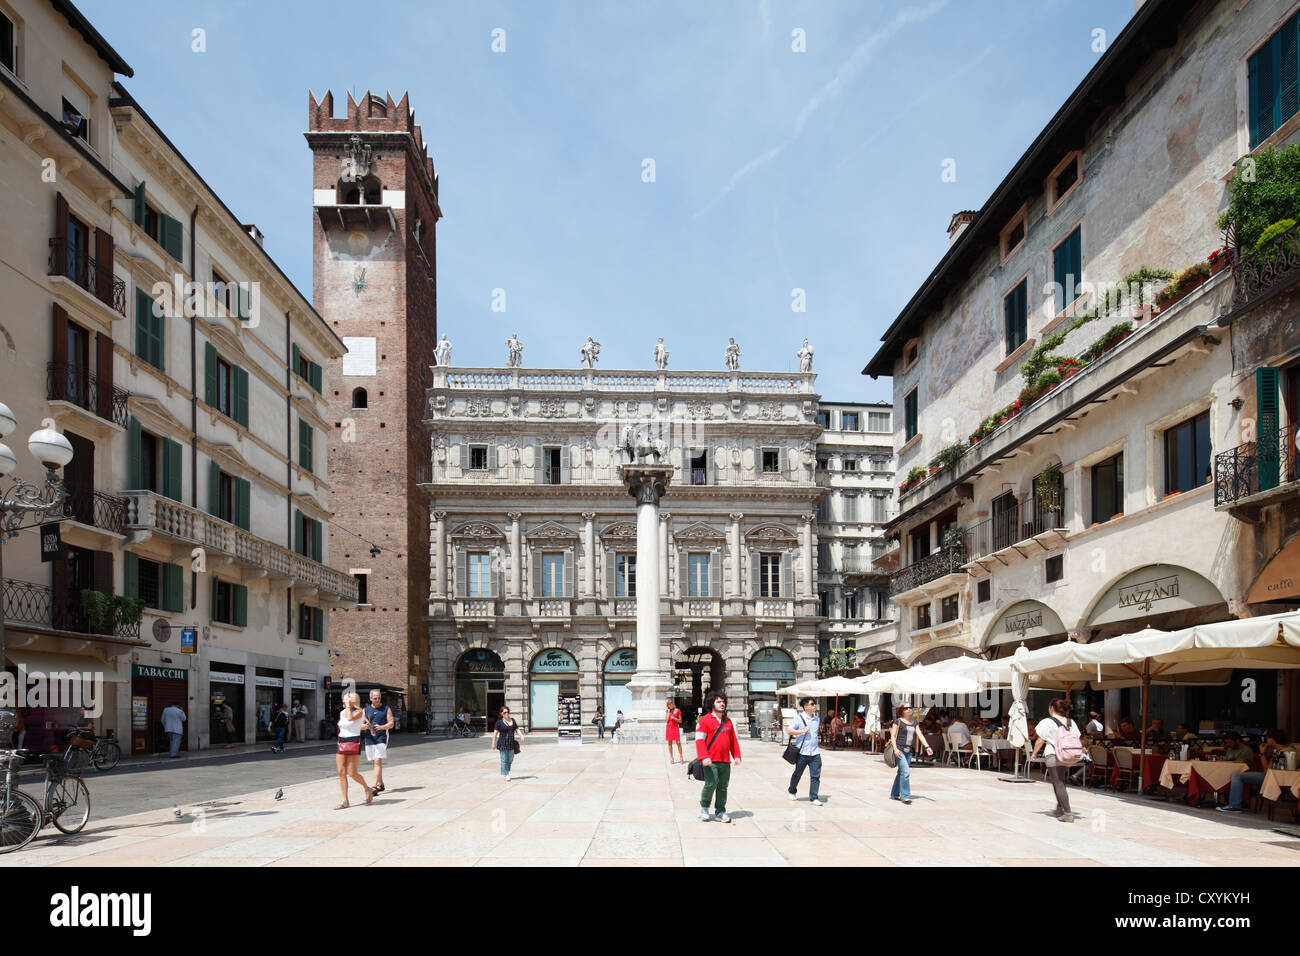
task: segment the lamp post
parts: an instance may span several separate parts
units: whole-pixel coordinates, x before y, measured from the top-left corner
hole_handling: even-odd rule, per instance
[[[44,487],[17,478],[7,492],[0,493],[0,667],[3,667],[5,652],[5,612],[3,596],[3,545],[5,540],[16,536],[20,530],[42,523],[61,508],[67,494],[58,471],[73,459],[73,449],[67,438],[52,428],[44,427],[31,434],[28,440],[28,450],[47,470]],[[9,477],[18,467],[18,462],[10,448],[0,441],[0,479]],[[0,440],[7,438],[17,427],[16,419],[8,406],[0,402]]]

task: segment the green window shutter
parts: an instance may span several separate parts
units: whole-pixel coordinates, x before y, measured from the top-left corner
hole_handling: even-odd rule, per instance
[[[294,511],[294,551],[299,554],[303,554],[304,543],[303,542],[303,533],[304,529],[302,512],[296,508]]]
[[[150,344],[152,335],[151,315],[152,301],[142,289],[137,288],[135,296],[136,337],[135,355],[151,362]]]
[[[219,465],[213,460],[209,465],[209,502],[208,513],[220,518],[220,478],[221,474]]]
[[[236,286],[235,295],[237,317],[242,321],[248,321],[250,317],[250,297],[248,292],[241,286]]]
[[[323,609],[315,608],[312,612],[313,621],[312,632],[313,640],[323,643],[324,637],[324,614]]]
[[[220,593],[219,582],[217,578],[213,577],[211,581],[210,594],[210,615],[215,620],[221,621],[220,604]]]
[[[312,559],[318,563],[322,561],[322,551],[323,525],[321,521],[313,519],[312,524],[313,528],[312,543]]]
[[[160,214],[160,244],[167,253],[178,262],[182,262],[183,254],[183,237],[182,226],[179,221],[164,214]]]
[[[249,423],[249,380],[247,370],[236,366],[233,370],[234,388],[234,399],[233,418],[240,425],[247,428]]]
[[[124,570],[123,591],[125,597],[138,598],[139,590],[138,581],[139,577],[138,556],[130,551],[124,553]]]
[[[133,222],[138,226],[144,227],[145,217],[145,182],[141,181],[135,188],[133,196]]]
[[[1276,125],[1280,126],[1286,122],[1300,110],[1300,13],[1296,13],[1273,40],[1278,46],[1277,64],[1279,68],[1277,109],[1275,115]]]
[[[170,611],[183,611],[183,569],[180,565],[164,564],[162,568],[164,580],[163,609]]]
[[[235,585],[232,587],[233,597],[233,618],[232,623],[241,627],[247,625],[247,587],[240,585]]]
[[[209,342],[204,345],[204,362],[205,402],[214,409],[218,407],[219,399],[218,353],[214,346]]]
[[[300,351],[295,342],[291,347],[291,371],[296,374],[299,372],[300,360]]]
[[[1257,444],[1258,482],[1260,491],[1277,487],[1280,475],[1279,460],[1282,442],[1279,432],[1278,367],[1260,366],[1256,372],[1257,398]]]
[[[234,523],[239,527],[245,530],[250,530],[251,518],[251,483],[245,479],[236,479],[235,484],[236,497],[235,508],[235,518]]]
[[[311,427],[305,420],[299,419],[299,448],[298,461],[299,465],[309,471],[312,471],[311,438]]]
[[[182,446],[178,443],[169,439],[163,439],[163,495],[177,501],[182,500]]]
[[[133,415],[128,422],[129,489],[138,490],[142,488],[144,483],[142,472],[142,432],[140,422]]]
[[[309,385],[320,394],[323,394],[322,367],[315,363],[309,363]]]

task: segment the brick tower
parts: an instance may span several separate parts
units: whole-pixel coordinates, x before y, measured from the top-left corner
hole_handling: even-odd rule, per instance
[[[364,603],[355,610],[334,610],[330,621],[332,679],[384,684],[405,692],[407,712],[423,713],[422,685],[427,679],[427,628],[420,620],[427,612],[429,506],[417,485],[430,453],[423,408],[437,330],[435,225],[440,217],[437,177],[405,94],[399,102],[367,93],[356,103],[349,93],[345,117],[335,117],[331,92],[319,101],[310,93],[307,141],[313,153],[314,306],[346,344],[350,354],[329,364],[323,377],[334,430],[327,457],[332,510],[329,553],[335,568],[364,577]]]

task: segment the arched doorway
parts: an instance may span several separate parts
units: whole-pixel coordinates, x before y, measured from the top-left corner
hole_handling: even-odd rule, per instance
[[[709,647],[697,646],[686,649],[674,662],[674,695],[683,717],[683,730],[693,730],[697,719],[702,713],[705,697],[716,689],[721,691],[725,685],[725,668],[723,658]]]
[[[619,709],[626,714],[630,712],[632,696],[627,686],[628,681],[635,672],[637,659],[635,648],[625,647],[611,652],[605,662],[603,670],[603,681],[602,704],[605,709],[607,725],[613,726]]]
[[[474,727],[484,731],[490,728],[500,708],[505,705],[505,667],[499,656],[485,647],[467,650],[458,660],[455,669],[455,675],[453,707],[458,714],[463,709],[469,713]]]
[[[772,726],[777,720],[780,704],[776,691],[795,682],[796,674],[796,665],[790,654],[780,648],[766,647],[757,651],[749,662],[747,678],[748,698],[745,715],[756,717],[758,726],[763,729]]]
[[[529,698],[528,727],[530,731],[558,729],[560,697],[579,694],[579,673],[577,661],[568,652],[558,648],[549,648],[541,651],[532,660],[529,670]]]

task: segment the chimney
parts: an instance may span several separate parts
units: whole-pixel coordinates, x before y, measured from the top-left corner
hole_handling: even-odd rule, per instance
[[[965,210],[955,213],[951,219],[948,231],[951,247],[974,219],[978,211]]]
[[[264,235],[255,224],[243,224],[242,226],[257,243],[260,246],[264,246]]]

